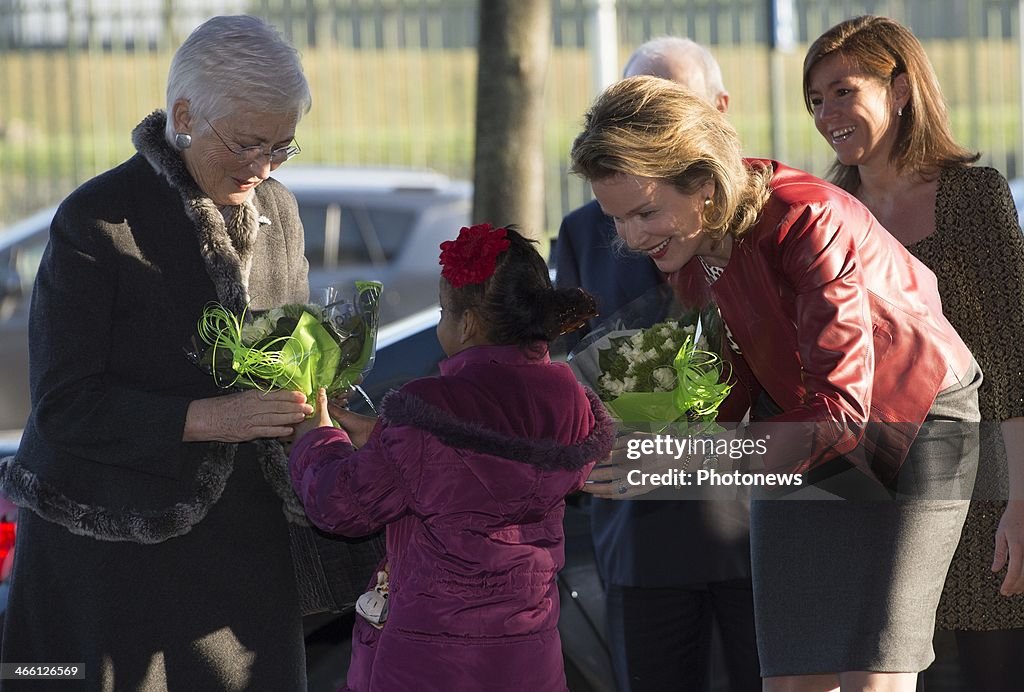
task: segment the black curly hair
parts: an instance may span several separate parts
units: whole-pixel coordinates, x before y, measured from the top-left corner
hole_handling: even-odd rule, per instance
[[[535,246],[536,242],[520,234],[514,226],[505,226],[510,246],[498,256],[494,273],[482,284],[472,284],[457,288],[447,285],[452,309],[458,312],[474,309],[483,324],[488,340],[497,345],[517,345],[529,349],[539,342],[547,343],[560,335],[581,327],[587,319],[597,314],[595,299],[581,289],[558,289],[553,286],[547,265]]]

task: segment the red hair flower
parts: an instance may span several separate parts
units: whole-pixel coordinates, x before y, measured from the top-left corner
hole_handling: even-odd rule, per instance
[[[495,272],[497,256],[511,246],[505,228],[493,229],[489,222],[461,228],[457,240],[442,242],[439,262],[443,267],[441,274],[454,288],[461,288],[466,285],[483,283]]]

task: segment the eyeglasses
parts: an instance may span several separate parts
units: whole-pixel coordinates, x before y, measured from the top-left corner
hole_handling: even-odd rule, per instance
[[[279,165],[302,152],[297,143],[265,152],[259,145],[247,147],[237,148],[228,143],[220,133],[215,129],[210,121],[206,120],[210,128],[228,151],[236,156],[240,164],[252,164],[262,156],[267,158],[271,166]]]

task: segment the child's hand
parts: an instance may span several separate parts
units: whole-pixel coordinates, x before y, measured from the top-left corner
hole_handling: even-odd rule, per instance
[[[376,417],[357,414],[352,412],[347,409],[330,406],[330,412],[349,436],[352,441],[354,447],[359,448],[365,444],[377,421]]]
[[[328,409],[329,407],[325,388],[319,388],[317,394],[314,410],[310,417],[295,425],[291,442],[294,444],[298,442],[301,437],[313,429],[326,426],[333,427]]]

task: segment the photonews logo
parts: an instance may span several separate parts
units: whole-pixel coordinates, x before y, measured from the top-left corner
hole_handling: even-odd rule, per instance
[[[803,476],[795,473],[754,472],[743,472],[736,470],[729,472],[722,472],[712,469],[701,469],[694,472],[677,469],[670,469],[657,473],[647,473],[634,469],[627,474],[626,479],[629,484],[634,486],[665,487],[710,486],[727,486],[798,487],[803,485]]]

